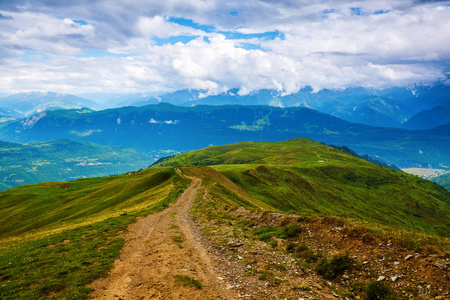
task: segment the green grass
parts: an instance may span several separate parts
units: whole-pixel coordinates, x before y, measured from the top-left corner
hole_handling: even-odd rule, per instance
[[[127,225],[135,221],[137,217],[160,211],[167,208],[169,204],[177,199],[189,184],[189,180],[180,178],[173,169],[162,168],[155,170],[148,170],[130,175],[80,180],[69,182],[49,183],[15,188],[0,193],[0,210],[7,221],[0,221],[0,299],[87,299],[90,290],[86,285],[98,278],[106,275],[117,257],[124,242],[121,236],[127,229]]]
[[[435,183],[401,172],[382,167],[344,153],[334,148],[305,139],[296,139],[277,143],[264,143],[246,142],[223,146],[211,147],[178,155],[162,162],[160,165],[178,166],[183,165],[209,166],[222,174],[240,189],[246,192],[246,201],[256,207],[290,213],[337,216],[363,222],[367,221],[398,229],[402,229],[450,237],[450,192]],[[224,187],[232,194],[236,194],[236,188]]]
[[[262,227],[255,230],[248,228],[250,224],[240,224],[235,212],[241,207],[251,210],[264,210],[296,213],[306,217],[321,218],[334,218],[366,226],[376,233],[387,228],[411,247],[421,247],[422,241],[436,245],[450,232],[450,192],[436,184],[407,174],[380,167],[348,155],[330,147],[304,139],[300,139],[277,143],[256,143],[250,142],[210,148],[183,154],[161,161],[159,167],[117,176],[83,179],[70,182],[46,182],[41,184],[20,186],[0,193],[0,286],[2,299],[85,299],[90,291],[85,284],[105,274],[118,254],[123,242],[119,236],[136,217],[163,210],[180,195],[189,184],[189,180],[181,178],[171,166],[190,164],[192,167],[183,167],[183,173],[202,178],[206,194],[199,194],[191,212],[200,220],[214,220],[220,232],[220,224],[232,225],[243,230],[247,236],[259,239],[278,247],[277,238],[285,239],[286,249],[308,264],[314,264],[325,277],[332,278],[345,262],[339,261],[340,257],[320,260],[320,255],[301,245],[294,244],[293,239],[303,231],[300,225]],[[279,284],[279,280],[269,272],[261,272],[260,276],[266,276],[270,284]],[[218,241],[218,245],[227,246],[227,239],[222,234],[223,241]],[[182,244],[182,238],[175,237],[174,243]]]
[[[174,171],[170,169],[153,169],[127,175],[78,180],[70,182],[49,182],[36,185],[29,185],[17,187],[0,193],[0,209],[2,216],[0,223],[0,243],[7,238],[14,239],[24,233],[28,235],[42,232],[56,231],[97,221],[127,213],[131,213],[148,209],[152,205],[167,197],[174,184]]]
[[[301,227],[297,225],[290,225],[282,229],[280,229],[276,227],[270,226],[261,228],[254,230],[253,234],[254,234],[257,239],[267,242],[272,238],[270,237],[276,237],[285,239],[297,237],[300,233],[301,231]]]
[[[394,292],[392,290],[388,285],[383,282],[374,281],[374,282],[369,283],[364,289],[364,290],[366,294],[367,300],[393,300],[397,299],[395,296]]]
[[[175,275],[174,278],[176,283],[181,285],[189,287],[193,287],[197,289],[202,289],[202,285],[199,281],[188,276],[182,275]]]
[[[85,285],[106,274],[111,267],[125,241],[117,236],[120,232],[126,230],[127,225],[135,219],[130,216],[122,216],[67,231],[34,241],[28,242],[0,251],[0,299],[40,299],[44,298],[57,299],[85,299],[91,290]]]

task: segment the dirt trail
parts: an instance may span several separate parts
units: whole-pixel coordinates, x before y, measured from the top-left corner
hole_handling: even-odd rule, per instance
[[[215,271],[214,261],[200,243],[195,240],[190,224],[189,211],[194,199],[201,184],[201,178],[191,178],[192,183],[174,204],[162,212],[141,219],[129,226],[129,230],[125,238],[126,242],[119,258],[116,262],[108,277],[96,281],[90,286],[95,289],[91,299],[214,299],[233,299],[223,280]],[[174,275],[184,275],[197,280],[204,286],[200,289],[184,286],[175,281]]]

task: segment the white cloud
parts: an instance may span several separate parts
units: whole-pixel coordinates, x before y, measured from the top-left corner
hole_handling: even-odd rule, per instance
[[[164,18],[160,16],[156,16],[151,18],[143,16],[138,19],[136,26],[137,29],[144,37],[149,38],[154,36],[162,38],[166,38],[174,36],[185,35],[190,35],[195,36],[199,35],[204,36],[208,34],[200,30],[196,30],[191,27],[186,26],[182,26],[168,21]]]
[[[53,7],[37,2],[17,11],[9,11],[7,6],[0,4],[0,14],[12,17],[1,19],[0,36],[0,91],[47,90],[72,93],[165,91],[186,88],[206,89],[212,94],[232,88],[239,88],[241,94],[264,88],[274,88],[289,94],[305,86],[312,86],[315,90],[353,86],[387,87],[425,82],[448,81],[450,54],[450,7],[447,2],[419,4],[413,1],[218,1],[129,1],[87,1],[81,5],[58,3],[59,7]],[[158,46],[152,39],[156,37],[161,39],[174,38],[191,35],[195,39],[189,42]],[[100,57],[75,57],[92,49],[123,55]],[[170,21],[170,17],[184,18],[205,26],[191,27],[189,22],[177,24]],[[274,39],[258,38],[252,35],[276,31],[283,35]],[[239,39],[226,38],[227,33],[220,30],[240,33]],[[265,50],[253,50],[243,49],[249,44]]]

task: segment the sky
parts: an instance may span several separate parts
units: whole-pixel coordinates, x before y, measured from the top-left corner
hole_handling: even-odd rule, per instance
[[[450,85],[450,1],[386,0],[353,1],[347,0],[320,1],[294,0],[139,0],[64,0],[0,0],[0,94],[31,91],[50,91],[75,94],[90,93],[134,93],[147,92],[162,93],[186,88],[203,90],[212,95],[235,88],[243,95],[261,89],[276,89],[284,94],[294,93],[304,87],[312,87],[314,91],[355,87],[381,88],[440,83]]]

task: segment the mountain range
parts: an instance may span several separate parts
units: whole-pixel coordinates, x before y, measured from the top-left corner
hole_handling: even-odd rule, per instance
[[[279,107],[305,107],[327,113],[350,122],[380,127],[389,127],[409,129],[428,129],[449,123],[450,87],[438,84],[430,86],[416,85],[408,87],[395,87],[387,89],[361,88],[353,88],[315,91],[308,87],[302,88],[296,93],[285,95],[276,90],[259,90],[243,95],[236,88],[217,94],[211,94],[205,90],[184,89],[173,92],[159,94],[155,93],[113,94],[96,95],[92,94],[81,94],[92,101],[72,95],[68,95],[45,92],[18,93],[0,98],[0,116],[7,117],[26,117],[46,110],[55,109],[80,108],[84,107],[97,110],[127,106],[143,106],[151,104],[167,103],[179,106],[212,105],[265,105]]]
[[[71,109],[87,107],[97,110],[106,108],[106,106],[99,103],[72,95],[49,92],[30,92],[26,93],[18,93],[7,96],[0,99],[0,116],[24,117],[28,117],[35,114],[51,110],[64,109]]]
[[[421,127],[420,122],[416,122],[416,127],[403,126],[406,121],[425,110],[429,110],[438,106],[450,104],[450,88],[442,85],[428,86],[396,87],[382,90],[369,88],[354,88],[314,91],[308,87],[304,88],[293,94],[285,95],[275,90],[259,90],[246,95],[240,95],[236,88],[219,94],[211,95],[206,91],[186,89],[153,97],[143,94],[137,94],[133,97],[126,98],[126,105],[135,106],[142,106],[150,104],[165,103],[181,106],[206,105],[266,105],[278,107],[305,107],[324,112],[351,122],[374,126],[413,129],[430,129],[429,123]],[[444,125],[448,123],[449,114],[447,113],[434,119],[435,126]]]
[[[18,143],[43,142],[55,139],[74,139],[106,145],[135,148],[141,151],[170,150],[177,152],[184,152],[201,148],[211,145],[220,145],[244,141],[270,141],[274,142],[299,137],[306,137],[317,141],[340,146],[345,145],[359,154],[367,154],[377,160],[403,167],[433,167],[448,168],[450,164],[450,154],[447,150],[450,146],[450,124],[427,130],[407,130],[377,127],[351,123],[330,115],[307,108],[282,108],[267,106],[241,106],[237,105],[181,107],[162,103],[157,105],[151,105],[140,107],[128,107],[98,111],[84,109],[49,111],[6,125],[0,129],[0,140]]]

